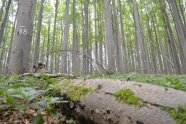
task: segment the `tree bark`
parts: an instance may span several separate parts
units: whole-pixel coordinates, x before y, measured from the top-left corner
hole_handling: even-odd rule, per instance
[[[9,72],[15,74],[21,74],[29,71],[30,63],[30,54],[32,38],[33,28],[34,16],[36,4],[36,0],[20,0],[20,4],[18,10],[18,15],[17,19],[16,32],[14,42],[12,46],[12,49],[10,57],[9,68]]]
[[[68,48],[69,33],[69,12],[70,6],[69,8],[70,0],[66,0],[66,8],[65,17],[65,21],[64,26],[65,24],[64,33],[64,39],[63,50],[67,50]],[[67,64],[67,52],[69,51],[63,51],[62,56],[62,70],[61,71],[62,73],[66,73],[67,75],[67,69],[68,71]]]
[[[8,64],[10,59],[10,55],[12,47],[14,37],[16,22],[17,24],[17,19],[19,4],[19,0],[18,2],[18,6],[15,17],[13,24],[11,35],[10,45],[8,53],[7,63],[6,67],[5,74],[8,74]]]
[[[44,4],[45,0],[41,0],[40,9],[38,17],[38,24],[36,36],[35,45],[34,53],[33,60],[33,65],[34,65],[38,64],[39,60],[40,48],[40,35],[42,24],[43,12]]]
[[[137,51],[139,55],[137,56],[139,56],[138,59],[140,59],[136,61],[138,61],[138,65],[141,72],[143,73],[147,73],[147,65],[146,67],[147,63],[146,64],[145,50],[144,41],[143,32],[140,21],[140,16],[138,10],[138,5],[136,0],[132,0],[133,2],[134,11],[133,9],[134,15],[134,19],[136,28],[137,46],[139,50],[140,51]]]
[[[91,88],[96,90],[96,92],[90,93],[83,97],[79,101],[73,102],[77,103],[75,111],[78,116],[84,119],[84,123],[88,123],[111,124],[177,124],[175,120],[173,119],[168,111],[161,109],[162,108],[172,108],[176,109],[180,106],[184,106],[186,103],[186,92],[180,91],[174,89],[161,87],[149,84],[140,83],[134,82],[129,82],[117,80],[104,79],[82,80],[74,79],[76,80],[72,80],[73,84],[66,87],[66,92],[63,90],[71,99],[68,89],[72,88],[72,85],[77,86],[81,86]],[[129,89],[135,93],[135,94],[143,104],[142,108],[134,105],[130,105],[124,102],[117,101],[114,95],[118,90],[122,90],[125,89]],[[60,85],[67,84],[63,80]]]
[[[9,13],[11,2],[13,0],[9,0],[6,8],[6,12],[2,23],[1,25],[0,34],[0,47],[1,45],[2,41],[3,43],[2,39],[3,41],[4,32],[7,21]]]
[[[122,48],[120,34],[118,20],[117,16],[116,5],[115,0],[112,0],[113,14],[113,20],[112,18],[113,22],[113,28],[114,38],[116,49],[116,60],[117,72],[122,73],[124,72],[123,58],[122,53]]]
[[[124,68],[124,72],[127,73],[128,73],[128,60],[127,51],[127,47],[126,42],[124,29],[123,18],[123,14],[122,10],[123,12],[122,7],[121,0],[117,0],[119,1],[119,6],[120,18],[121,28],[122,38],[123,54],[124,58],[123,56]]]
[[[50,51],[52,51],[50,63],[50,72],[53,73],[54,69],[54,57],[55,55],[54,50],[56,38],[56,26],[57,20],[58,10],[58,6],[59,2],[60,1],[56,0],[55,7],[55,13],[54,26],[53,34],[52,43],[52,50]]]
[[[173,59],[175,65],[176,73],[178,74],[182,74],[181,68],[180,64],[179,59],[176,48],[175,43],[174,35],[171,27],[169,19],[167,14],[165,2],[164,0],[160,0],[162,10],[164,17],[164,18],[166,25],[167,34],[169,38],[169,40],[168,40],[170,45],[171,53],[172,53]]]
[[[116,72],[115,57],[116,52],[115,51],[115,47],[113,33],[112,25],[112,21],[110,7],[109,0],[104,0],[104,8],[105,18],[106,34],[107,51],[108,63],[107,67],[107,71],[111,73]]]
[[[183,51],[184,58],[185,62],[183,63],[186,63],[186,31],[185,26],[182,21],[181,18],[180,13],[179,13],[177,5],[175,0],[167,0],[171,6],[172,8],[172,13],[175,24],[175,26],[176,26],[178,30],[176,31],[180,42],[181,44],[181,48]]]
[[[3,0],[2,3],[2,5],[0,11],[0,23],[2,20],[3,11],[5,4],[6,0]]]
[[[76,0],[73,0],[73,48],[74,52],[72,52],[72,70],[73,74],[75,74],[81,71],[80,70],[79,67],[80,69],[80,61],[79,54],[80,56],[79,47],[78,36],[77,31],[76,16]]]
[[[89,61],[88,52],[90,51],[88,51],[90,46],[89,43],[89,38],[88,40],[89,36],[89,26],[88,28],[89,24],[89,16],[88,18],[89,8],[88,10],[89,6],[89,0],[87,0],[84,4],[84,21],[83,30],[84,30],[83,37],[83,67],[82,69],[83,75],[87,75],[89,72]]]

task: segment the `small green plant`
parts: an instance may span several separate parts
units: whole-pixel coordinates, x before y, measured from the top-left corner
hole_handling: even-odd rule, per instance
[[[174,119],[180,124],[185,124],[186,122],[186,109],[185,109],[182,107],[178,107],[178,109],[175,109],[171,110],[171,114]]]
[[[116,99],[117,100],[124,103],[131,105],[139,105],[139,99],[132,90],[128,89],[123,89],[118,91],[114,94],[114,95]]]

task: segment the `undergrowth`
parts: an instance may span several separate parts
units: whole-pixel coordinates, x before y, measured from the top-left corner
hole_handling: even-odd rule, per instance
[[[3,122],[12,123],[16,122],[21,123],[30,123],[34,124],[53,123],[72,124],[76,124],[77,122],[71,118],[67,118],[66,116],[62,114],[61,108],[57,108],[58,104],[62,105],[67,103],[69,101],[65,101],[61,95],[56,96],[55,94],[60,94],[60,91],[54,89],[53,86],[58,83],[57,79],[50,78],[50,77],[44,74],[43,74],[39,76],[23,76],[17,75],[5,76],[0,78],[0,121]]]

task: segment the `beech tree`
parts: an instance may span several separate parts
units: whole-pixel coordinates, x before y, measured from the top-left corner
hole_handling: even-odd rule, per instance
[[[40,44],[40,35],[42,23],[43,12],[43,8],[45,0],[41,0],[40,9],[38,16],[38,24],[36,38],[35,42],[35,46],[33,60],[33,65],[35,65],[39,62],[39,58]]]
[[[89,75],[96,73],[111,73],[115,72],[120,73],[132,73],[157,74],[186,74],[186,50],[185,52],[186,36],[185,30],[186,19],[185,2],[182,0],[161,0],[157,1],[151,0],[146,0],[142,1],[136,0],[127,1],[121,0],[105,0],[101,1],[97,0],[74,0],[72,1],[68,0],[64,1],[58,0],[53,1],[49,0],[39,0],[34,3],[34,7],[37,3],[36,9],[36,13],[21,20],[20,13],[22,8],[26,10],[23,15],[28,11],[29,6],[25,7],[21,7],[25,4],[20,4],[18,8],[17,1],[7,0],[2,0],[0,5],[0,19],[1,23],[0,28],[0,69],[3,74],[11,67],[13,68],[14,64],[20,66],[24,63],[27,71],[31,69],[31,65],[41,62],[46,64],[47,68],[50,73],[60,73]],[[33,20],[25,21],[28,18],[35,17],[34,29],[32,32],[29,26]],[[23,39],[28,35],[30,37],[33,31],[32,42],[29,46],[25,45],[29,39]],[[14,51],[18,49],[27,52],[20,53]],[[10,64],[10,59],[12,62],[14,57],[17,63]],[[19,58],[24,54],[24,60]],[[28,59],[32,56],[32,62]],[[23,24],[19,21],[25,20]],[[22,25],[24,27],[17,28]],[[21,36],[25,36],[22,40]],[[17,56],[13,56],[15,52]],[[21,46],[17,45],[19,42]]]
[[[12,46],[8,68],[10,73],[17,74],[21,74],[29,71],[30,65],[30,55],[32,36],[33,30],[34,12],[35,12],[36,0],[20,0],[20,5],[18,11],[17,23],[16,25],[15,38]]]

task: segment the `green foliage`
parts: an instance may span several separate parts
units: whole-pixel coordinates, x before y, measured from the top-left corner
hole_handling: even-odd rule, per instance
[[[55,94],[59,94],[60,92],[56,90],[53,89],[53,86],[57,83],[58,83],[57,79],[53,79],[48,76],[44,74],[43,74],[39,76],[28,76],[22,77],[24,76],[15,75],[7,76],[0,78],[0,96],[1,94],[0,101],[0,110],[1,112],[6,110],[17,111],[22,111],[23,113],[23,118],[25,118],[29,117],[29,110],[32,109],[38,114],[32,119],[32,124],[41,124],[45,122],[41,113],[44,112],[56,119],[57,121],[61,121],[59,120],[64,116],[57,114],[58,110],[54,108],[54,105],[63,104],[69,102],[62,99],[64,98],[59,95],[58,97],[54,97]]]
[[[128,89],[125,89],[117,91],[114,95],[116,99],[117,100],[124,103],[131,105],[139,105],[139,99],[132,90]]]
[[[95,92],[94,91],[94,90],[90,88],[88,88],[84,86],[75,86],[71,87],[68,91],[68,94],[70,98],[74,101],[78,101],[87,94]]]
[[[182,108],[184,107],[179,107],[177,110],[173,109],[172,111],[171,109],[171,114],[174,119],[180,124],[185,124],[186,122],[186,109]]]
[[[61,90],[65,90],[65,91],[70,99],[74,101],[78,101],[82,98],[86,96],[84,95],[90,94],[94,92],[95,92],[95,90],[91,88],[86,87],[84,84],[86,82],[84,82],[79,85],[74,85],[71,80],[65,80],[63,84],[58,84],[54,87]]]
[[[33,124],[44,124],[44,121],[41,114],[36,114],[38,115],[34,117],[32,123]]]

